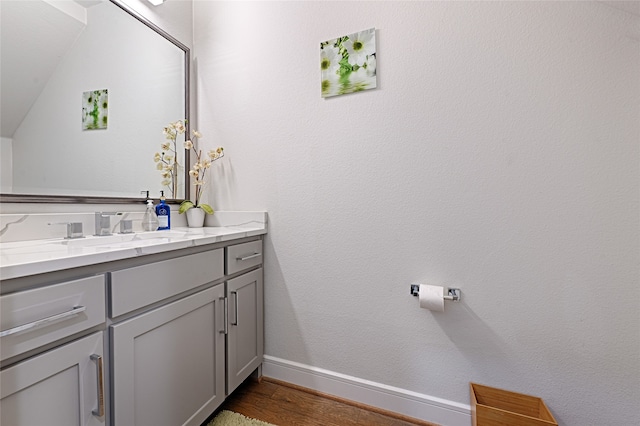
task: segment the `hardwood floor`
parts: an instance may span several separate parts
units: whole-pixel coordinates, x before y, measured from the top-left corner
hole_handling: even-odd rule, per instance
[[[337,398],[293,385],[266,378],[259,381],[250,378],[237,389],[223,404],[219,410],[229,410],[279,426],[354,426],[358,425],[375,426],[436,426],[431,423],[413,419],[349,401],[341,400]]]

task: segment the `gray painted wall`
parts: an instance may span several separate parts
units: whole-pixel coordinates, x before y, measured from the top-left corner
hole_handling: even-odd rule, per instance
[[[596,2],[194,2],[194,6],[195,58],[198,64],[198,107],[204,144],[225,146],[229,163],[216,169],[209,199],[219,210],[268,210],[270,222],[265,254],[266,351],[268,355],[467,404],[469,380],[543,397],[562,425],[640,424],[637,402],[640,398],[639,235],[640,17]],[[330,99],[320,98],[319,42],[372,27],[377,27],[378,89]],[[439,315],[421,309],[408,292],[412,281],[462,287],[464,302]]]

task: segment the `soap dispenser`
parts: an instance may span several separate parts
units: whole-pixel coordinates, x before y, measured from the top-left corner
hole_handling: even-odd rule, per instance
[[[153,200],[149,198],[149,191],[146,191],[147,197],[146,201],[147,205],[142,221],[142,227],[144,231],[157,231],[159,223],[158,218],[154,209]]]
[[[160,203],[155,206],[155,211],[157,215],[159,223],[158,230],[166,230],[170,229],[170,207],[166,204],[164,195],[164,191],[161,190]]]

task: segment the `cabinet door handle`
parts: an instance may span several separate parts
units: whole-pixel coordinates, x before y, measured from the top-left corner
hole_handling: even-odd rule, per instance
[[[45,318],[41,319],[22,325],[6,330],[0,332],[0,337],[4,337],[13,334],[24,331],[43,326],[55,321],[67,318],[78,314],[86,310],[86,306],[74,306],[71,310]]]
[[[219,333],[224,334],[228,334],[227,322],[228,316],[228,307],[227,298],[225,297],[220,297],[219,300],[223,301],[223,325],[224,323],[223,329],[219,331]]]
[[[261,253],[254,252],[253,254],[243,256],[239,257],[236,257],[236,261],[243,261],[247,260],[261,256]]]
[[[233,291],[229,294],[234,295],[234,322],[231,322],[231,325],[237,326],[238,324],[238,296],[237,292],[233,292]]]
[[[90,359],[96,362],[97,376],[97,385],[98,405],[98,409],[92,410],[92,414],[98,417],[104,417],[104,387],[103,364],[103,357],[96,354],[91,354]]]

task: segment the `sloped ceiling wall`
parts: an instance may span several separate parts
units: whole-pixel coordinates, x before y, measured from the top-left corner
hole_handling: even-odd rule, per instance
[[[1,87],[0,122],[1,136],[11,138],[44,87],[59,62],[86,26],[86,11],[83,6],[74,2],[64,2],[64,10],[45,1],[0,1],[0,17]]]

